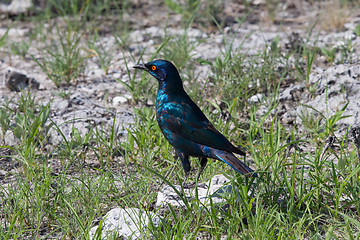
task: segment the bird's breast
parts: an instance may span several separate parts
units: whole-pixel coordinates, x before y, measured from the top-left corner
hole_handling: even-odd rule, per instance
[[[157,107],[163,104],[168,102],[169,100],[169,96],[164,92],[166,91],[159,90],[157,95],[156,102]]]
[[[182,105],[180,100],[177,101],[177,98],[173,96],[169,96],[165,91],[159,90],[158,95],[157,93],[156,106],[157,113],[158,115],[165,114],[174,114],[174,112],[181,112]]]

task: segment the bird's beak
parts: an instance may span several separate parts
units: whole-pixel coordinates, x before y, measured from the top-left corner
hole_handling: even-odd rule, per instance
[[[140,69],[145,71],[149,71],[147,67],[146,69],[146,66],[143,64],[140,64],[133,66],[133,68]]]

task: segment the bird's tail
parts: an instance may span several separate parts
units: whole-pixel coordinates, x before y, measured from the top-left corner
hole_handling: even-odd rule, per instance
[[[216,159],[220,160],[226,163],[238,172],[248,177],[252,176],[253,177],[257,177],[257,174],[250,168],[244,164],[244,163],[231,153],[216,149],[212,149],[212,154],[214,154]]]

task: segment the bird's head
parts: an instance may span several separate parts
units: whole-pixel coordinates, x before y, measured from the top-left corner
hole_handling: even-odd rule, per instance
[[[156,60],[143,64],[135,65],[134,68],[143,70],[149,73],[159,81],[160,86],[168,86],[173,89],[181,86],[182,89],[182,81],[176,68],[170,61],[164,60],[162,60],[158,59],[160,60]]]

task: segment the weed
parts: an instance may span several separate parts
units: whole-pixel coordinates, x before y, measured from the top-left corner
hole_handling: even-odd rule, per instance
[[[29,49],[31,45],[31,41],[28,43],[24,42],[26,41],[22,41],[18,43],[12,43],[11,46],[11,52],[14,54],[19,55],[24,58],[25,58],[26,54],[27,54]]]
[[[302,119],[304,127],[305,127],[311,131],[317,138],[322,139],[323,139],[329,136],[333,135],[336,130],[337,122],[342,119],[350,117],[351,116],[342,116],[349,103],[346,103],[340,110],[336,112],[331,116],[326,117],[323,113],[320,112],[312,106],[304,105],[303,106],[311,110],[312,110],[310,114],[308,111],[304,110],[300,116],[301,120]]]
[[[339,64],[348,63],[352,63],[353,54],[355,50],[354,49],[354,45],[351,39],[349,39],[344,41],[344,45],[343,43],[340,47],[340,51],[341,57],[339,63]]]
[[[106,13],[107,14],[120,10],[120,9],[125,10],[129,8],[130,4],[130,0],[118,1],[120,2],[105,0],[86,1],[76,0],[66,0],[62,1],[54,0],[50,0],[46,2],[44,14],[48,17],[54,16],[75,16],[79,15],[84,20],[91,17]]]
[[[184,20],[187,24],[189,20],[193,18],[196,12],[199,11],[200,5],[201,0],[186,0],[185,3],[176,2],[172,0],[165,0],[165,4],[167,5],[169,9],[177,13],[182,15]]]
[[[1,47],[5,44],[6,38],[9,32],[10,28],[8,28],[4,34],[4,35],[0,37],[0,47]]]
[[[148,98],[150,98],[154,99],[155,94],[154,96],[152,89],[157,85],[153,83],[151,83],[151,78],[145,74],[142,75],[140,82],[135,82],[136,77],[136,73],[137,71],[129,68],[127,61],[124,54],[124,60],[127,74],[128,78],[128,82],[118,79],[118,80],[130,93],[132,97],[132,102],[136,104],[136,103],[141,102],[146,103]],[[170,37],[163,42],[149,60],[154,59],[168,42],[172,38]],[[131,59],[138,64],[141,59],[142,59],[142,55],[144,54],[145,49],[142,49],[144,50],[140,53],[140,57],[138,61],[135,61],[135,60],[134,56],[130,55]],[[124,44],[124,42],[120,39],[116,38],[119,45],[120,44]],[[155,101],[156,100],[151,101],[154,103]]]
[[[125,86],[125,87],[130,93],[132,97],[131,100],[133,104],[135,104],[139,102],[141,102],[145,103],[149,95],[144,92],[148,92],[147,93],[151,92],[155,84],[150,85],[150,78],[147,78],[143,75],[140,81],[141,82],[135,82],[136,76],[136,71],[132,72],[128,65],[127,61],[124,56],[124,60],[127,73],[129,81],[128,83],[124,81],[118,80],[121,84]]]
[[[120,143],[120,133],[119,126],[116,126],[115,123],[116,116],[114,116],[114,119],[112,125],[108,128],[110,129],[100,129],[96,128],[95,134],[95,138],[94,140],[97,145],[97,146],[93,148],[96,155],[99,160],[102,167],[103,169],[108,163],[109,162],[103,160],[105,156],[105,159],[111,161],[117,156],[126,154],[126,150],[122,149],[122,147]]]
[[[72,91],[70,91],[65,88],[60,88],[57,90],[59,91],[54,94],[64,99],[69,99],[71,92]]]
[[[36,113],[37,109],[26,108],[21,112],[16,112],[14,117],[15,123],[11,128],[14,136],[19,142],[23,143],[23,146],[29,146],[32,144],[42,144],[48,135],[50,128],[51,130],[52,124],[48,124],[48,120],[50,111],[50,105],[48,104],[47,106],[41,107],[39,113]]]
[[[337,48],[335,47],[323,47],[322,49],[321,47],[321,52],[324,56],[325,54],[326,60],[327,62],[332,63],[334,62],[336,56]]]
[[[80,52],[80,46],[81,34],[72,31],[71,26],[69,21],[65,36],[63,36],[58,26],[56,26],[57,33],[60,44],[60,48],[56,47],[58,46],[56,42],[53,42],[53,45],[46,49],[42,59],[38,59],[32,56],[33,59],[41,68],[47,75],[52,82],[58,87],[59,87],[65,84],[68,84],[76,79],[83,72],[84,68],[84,58]]]
[[[187,29],[186,29],[182,35],[177,35],[172,37],[162,49],[161,53],[160,51],[160,56],[164,59],[168,59],[166,60],[172,61],[179,70],[183,70],[185,66],[187,66],[188,62],[192,59],[194,50],[198,45],[202,43],[202,40],[195,40],[191,41],[188,36]],[[172,50],[177,48],[177,51]]]
[[[266,5],[267,13],[271,22],[274,22],[275,21],[275,17],[278,11],[279,6],[280,2],[279,0],[266,0]]]
[[[354,30],[354,33],[358,36],[360,36],[360,25],[357,25]]]
[[[89,47],[88,51],[90,55],[90,57],[96,57],[98,60],[100,66],[106,75],[108,74],[108,70],[110,66],[110,64],[114,56],[113,54],[115,45],[115,41],[112,45],[109,46],[104,44],[100,41],[99,40],[99,36],[97,32],[95,32],[94,36],[90,43],[89,42]]]
[[[1,139],[3,144],[5,145],[5,141],[6,133],[10,128],[10,124],[12,115],[12,109],[9,108],[8,105],[4,104],[4,105],[0,107],[0,119],[1,135]]]

